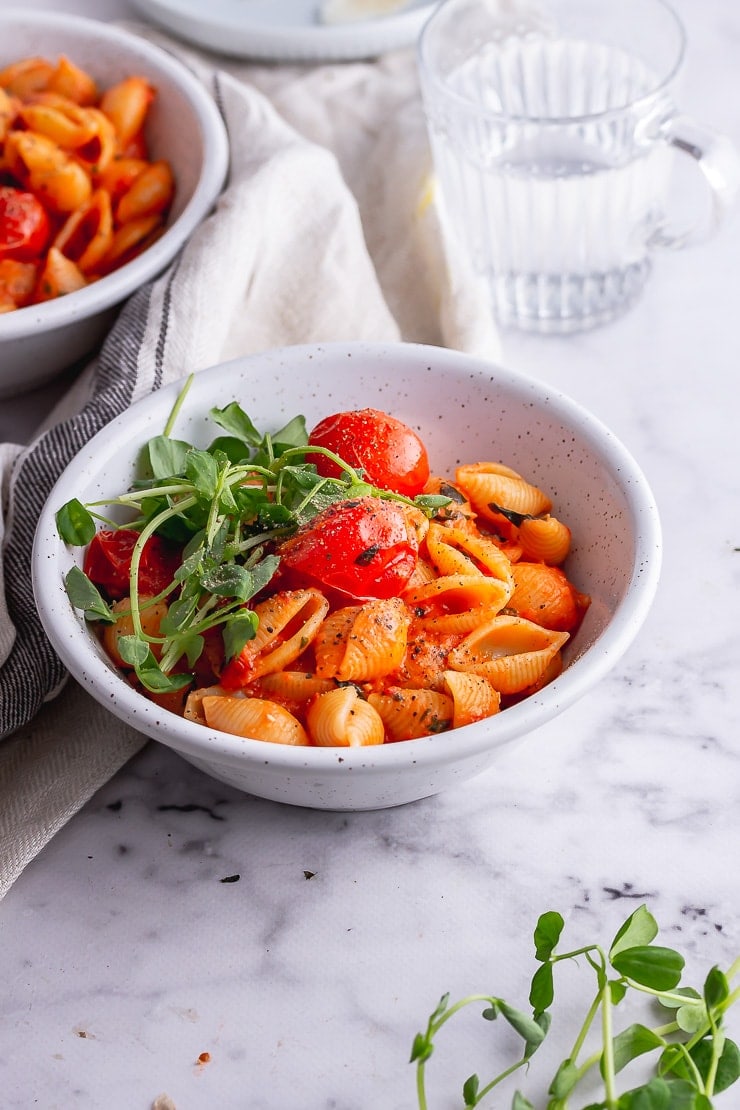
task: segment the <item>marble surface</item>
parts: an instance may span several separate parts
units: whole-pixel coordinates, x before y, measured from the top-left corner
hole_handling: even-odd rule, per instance
[[[491,991],[525,1006],[532,961],[532,928],[541,910],[559,909],[573,944],[609,940],[627,914],[645,901],[660,922],[662,939],[685,952],[691,981],[740,953],[740,892],[735,871],[740,807],[738,588],[740,584],[740,220],[736,216],[713,243],[659,259],[642,302],[621,320],[592,333],[561,340],[504,335],[504,362],[537,374],[581,401],[611,426],[647,471],[661,510],[665,536],[664,572],[653,611],[632,649],[600,688],[517,748],[504,751],[495,769],[463,787],[411,806],[376,813],[340,814],[304,811],[249,798],[202,775],[166,749],[151,743],[83,809],[30,865],[3,901],[0,1084],[2,1109],[146,1110],[165,1092],[178,1110],[411,1110],[416,1104],[409,1046],[442,993]],[[740,8],[723,0],[676,0],[690,34],[683,104],[740,142],[740,98],[737,94]],[[461,1083],[473,1071],[492,1072],[491,1040],[506,1057],[507,1036],[474,1016],[443,1038],[429,1068],[431,1107],[461,1106]],[[567,994],[562,1035],[534,1061],[525,1090],[540,1107],[550,1072],[571,1037],[572,999]],[[100,15],[121,14],[124,3],[98,4]]]

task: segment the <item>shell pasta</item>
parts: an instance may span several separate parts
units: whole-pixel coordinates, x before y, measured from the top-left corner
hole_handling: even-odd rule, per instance
[[[191,540],[179,548],[153,532],[144,545],[137,531],[97,532],[85,557],[85,575],[112,600],[100,639],[111,658],[147,697],[203,726],[243,737],[297,746],[360,747],[415,740],[462,727],[496,715],[559,676],[563,666],[563,649],[576,633],[591,601],[570,580],[562,566],[570,548],[571,530],[558,520],[550,495],[503,463],[483,461],[459,466],[454,474],[441,476],[419,467],[417,451],[411,494],[401,494],[388,457],[383,487],[369,485],[364,476],[378,459],[361,457],[345,478],[322,477],[311,450],[322,451],[305,435],[295,447],[268,445],[278,479],[274,486],[265,479],[270,467],[235,464],[215,453],[224,473],[219,495],[227,508],[209,546],[203,538],[203,512],[197,512]],[[167,477],[167,521],[170,534],[175,477]],[[278,503],[289,481],[285,463],[296,483],[293,498]],[[240,565],[234,556],[237,549],[248,553]],[[216,571],[211,565],[215,552],[222,561]],[[291,518],[287,505],[299,507]]]
[[[92,76],[65,56],[55,61],[32,56],[0,69],[0,311],[6,312],[75,292],[134,258],[161,234],[175,194],[175,182],[168,162],[150,160],[144,129],[156,91],[144,77],[132,75],[101,92]]]

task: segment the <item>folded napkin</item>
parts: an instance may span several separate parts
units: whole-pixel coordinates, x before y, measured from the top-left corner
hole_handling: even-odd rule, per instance
[[[166,273],[127,302],[100,352],[58,404],[30,446],[0,444],[0,897],[53,834],[144,744],[145,738],[113,717],[67,677],[40,626],[30,586],[30,556],[35,522],[45,499],[63,467],[92,435],[137,399],[171,381],[225,359],[288,344],[340,340],[403,340],[444,345],[496,357],[499,347],[480,286],[446,246],[433,193],[428,151],[412,51],[401,51],[371,62],[308,66],[250,65],[199,53],[139,24],[128,26],[179,55],[211,90],[226,123],[231,147],[230,178],[216,206]]]

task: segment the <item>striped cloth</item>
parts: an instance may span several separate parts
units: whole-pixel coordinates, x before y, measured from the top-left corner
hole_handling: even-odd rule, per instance
[[[144,744],[144,738],[112,717],[67,677],[43,632],[33,602],[29,562],[36,519],[58,474],[88,439],[133,402],[166,383],[223,360],[286,344],[351,339],[385,341],[403,338],[497,355],[496,337],[483,306],[481,291],[445,257],[434,204],[429,203],[428,155],[412,55],[401,53],[370,63],[294,68],[229,65],[229,71],[149,30],[135,28],[182,56],[213,92],[227,126],[231,147],[230,177],[214,211],[198,229],[168,272],[133,296],[121,312],[97,359],[84,371],[48,419],[46,429],[27,447],[0,445],[2,507],[0,521],[0,898],[42,845]]]

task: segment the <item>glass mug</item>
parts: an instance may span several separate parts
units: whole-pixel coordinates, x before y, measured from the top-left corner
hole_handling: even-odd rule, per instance
[[[464,246],[475,271],[487,279],[494,315],[501,324],[540,333],[568,333],[609,321],[636,301],[650,273],[652,247],[681,247],[704,237],[718,226],[740,184],[740,159],[730,141],[678,114],[671,94],[684,57],[685,35],[679,19],[662,0],[543,0],[539,3],[510,0],[442,0],[421,32],[418,54],[421,87],[445,225]],[[694,228],[671,228],[666,212],[676,152],[690,155],[703,172],[711,198],[711,214],[701,213]]]

